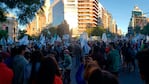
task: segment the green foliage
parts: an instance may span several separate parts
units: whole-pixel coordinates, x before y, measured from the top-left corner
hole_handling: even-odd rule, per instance
[[[64,22],[61,23],[63,24],[58,25],[57,30],[57,34],[61,37],[65,34],[70,34],[69,30],[69,26],[65,20]]]
[[[56,27],[52,27],[50,28],[49,29],[49,30],[51,34],[51,36],[55,36],[53,35],[57,33],[57,28]]]
[[[88,35],[95,36],[103,36],[101,35],[107,31],[102,27],[96,27],[94,28],[88,28],[87,31]]]
[[[55,27],[50,27],[50,28],[42,30],[41,34],[42,34],[47,37],[50,38],[50,37],[55,35],[56,33],[57,35],[57,28]],[[48,32],[50,32],[50,36],[49,33]]]
[[[8,32],[5,30],[0,30],[0,39],[3,37],[7,38],[8,36]]]
[[[144,27],[141,32],[142,34],[149,35],[149,23],[145,26]]]
[[[134,29],[134,31],[136,34],[141,33],[141,27],[140,26],[136,26]]]
[[[3,9],[1,7],[0,10],[0,22],[5,22],[6,21],[6,17]]]
[[[44,0],[0,0],[0,4],[2,5],[3,2],[6,6],[5,8],[7,9],[4,11],[8,12],[8,8],[10,10],[12,10],[16,8],[20,11],[18,12],[16,12],[18,18],[17,18],[19,23],[23,25],[27,24],[28,23],[33,19],[35,15],[38,11],[41,7],[42,9],[43,3],[44,5]],[[0,6],[1,9],[2,7],[3,6]],[[2,13],[4,12],[3,10]]]
[[[20,39],[24,37],[24,36],[28,34],[24,34],[28,31],[24,30],[19,30],[19,34],[18,39]]]

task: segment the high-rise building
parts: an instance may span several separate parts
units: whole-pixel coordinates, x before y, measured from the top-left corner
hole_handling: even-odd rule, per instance
[[[95,27],[97,26],[98,12],[98,1],[96,0],[59,0],[59,2],[53,6],[53,26],[56,26],[60,24],[65,20],[66,20],[66,21],[69,25],[69,29],[72,30],[72,34],[75,36],[74,34],[77,34],[78,35],[87,30],[85,29],[91,27]]]
[[[75,35],[73,34],[77,34],[78,24],[78,0],[56,0],[53,2],[57,2],[53,5],[52,10],[52,14],[53,12],[52,16],[53,16],[52,26],[57,26],[63,22],[65,20],[69,25],[69,29],[72,30],[72,34]]]
[[[142,10],[137,6],[135,6],[132,12],[132,17],[131,17],[129,26],[131,26],[134,28],[137,26],[140,26],[142,29],[146,24],[147,18],[144,14]],[[132,25],[130,25],[130,24],[131,24]]]
[[[102,11],[104,8],[100,2],[98,2],[98,24],[96,25],[101,26],[103,26],[102,15],[103,15],[103,11]]]
[[[86,30],[86,28],[96,27],[98,22],[98,0],[78,0],[78,24],[79,32],[82,32]]]
[[[132,12],[132,14],[129,24],[128,30],[128,34],[133,34],[133,29],[138,26],[142,28],[141,29],[147,24],[147,18],[144,14],[142,10],[137,6],[135,6]],[[131,31],[131,29],[132,29],[132,30]]]
[[[119,28],[117,32],[118,35],[122,35],[122,30]]]

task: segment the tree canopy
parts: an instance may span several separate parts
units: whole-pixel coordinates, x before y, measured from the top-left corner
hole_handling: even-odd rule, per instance
[[[2,22],[6,21],[6,17],[5,14],[4,9],[0,8],[0,22]]]
[[[57,34],[61,37],[65,34],[70,34],[69,27],[68,23],[64,20],[59,26],[58,24],[57,30]]]
[[[15,14],[17,17],[18,22],[23,25],[26,24],[31,21],[34,17],[36,13],[36,11],[37,13],[39,9],[42,8],[43,4],[44,4],[44,0],[0,0],[0,21],[4,21],[6,17],[5,18],[4,12],[9,12],[13,10],[15,10]],[[5,9],[6,10],[1,10],[1,9]]]
[[[96,27],[94,28],[87,28],[87,31],[88,35],[93,36],[103,36],[101,35],[107,31],[103,28],[101,27]]]
[[[134,29],[134,31],[136,34],[141,33],[141,27],[140,26],[136,26]]]
[[[149,23],[145,26],[144,27],[141,32],[141,33],[145,35],[149,35]]]
[[[0,30],[0,40],[2,37],[7,38],[8,36],[8,32],[5,30]]]

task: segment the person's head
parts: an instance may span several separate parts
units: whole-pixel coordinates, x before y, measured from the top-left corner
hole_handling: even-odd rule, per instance
[[[57,57],[57,52],[56,51],[52,51],[48,54],[47,55],[46,57],[50,57],[54,59],[56,61],[57,61],[59,60],[55,58],[57,58],[56,55]]]
[[[64,52],[64,54],[70,54],[69,50],[67,49],[65,49]]]
[[[89,84],[119,84],[118,80],[117,79],[114,75],[109,72],[98,69],[95,69],[91,74],[88,79],[87,82]]]
[[[110,49],[115,49],[115,43],[114,42],[110,42],[109,45]]]
[[[24,55],[26,50],[26,45],[22,45],[20,46],[19,46],[18,50],[18,54]]]
[[[96,53],[100,51],[100,47],[98,46],[94,46],[93,49],[93,53]]]
[[[0,52],[0,62],[3,62],[5,59],[10,57],[10,54],[6,52]]]
[[[88,62],[88,63],[85,68],[84,75],[84,79],[87,80],[88,80],[90,76],[95,69],[100,69],[100,68],[97,63],[96,61],[92,61]]]
[[[32,64],[34,62],[41,62],[41,61],[43,57],[43,55],[41,51],[37,50],[35,51],[33,51],[31,55],[31,60]]]
[[[148,68],[149,60],[149,49],[144,49],[146,50],[143,50],[139,52],[138,53],[137,55],[138,63],[140,71],[141,78],[147,82],[148,84],[149,82],[149,66]]]
[[[11,47],[11,56],[13,57],[17,55],[18,53],[18,48],[17,47],[13,47],[12,49]]]
[[[61,75],[57,64],[55,60],[53,58],[49,57],[46,58],[42,60],[44,61],[42,61],[39,69],[39,73],[38,77],[37,84],[53,84],[55,75],[60,76]]]
[[[24,57],[28,60],[30,60],[31,54],[30,52],[25,52]]]

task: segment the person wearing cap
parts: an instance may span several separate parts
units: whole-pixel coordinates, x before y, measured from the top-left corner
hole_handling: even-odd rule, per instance
[[[13,77],[14,75],[12,70],[8,68],[6,64],[4,62],[4,57],[0,52],[0,84],[12,84]]]

